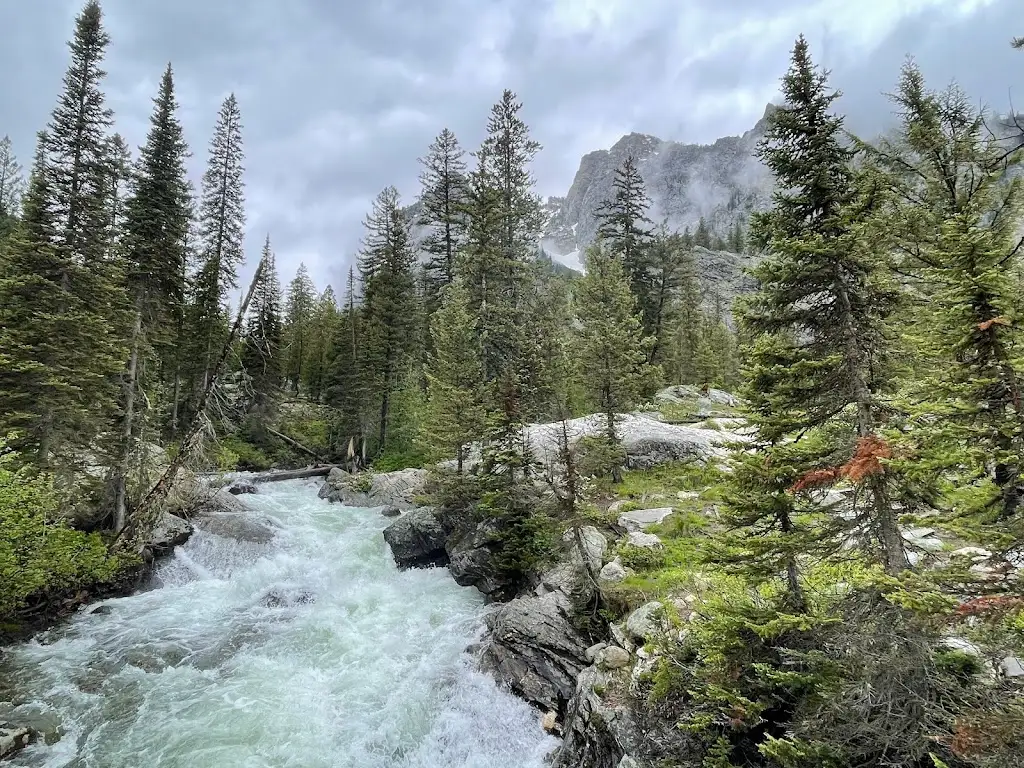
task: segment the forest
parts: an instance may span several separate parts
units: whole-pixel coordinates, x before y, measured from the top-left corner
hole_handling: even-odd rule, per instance
[[[0,156],[0,620],[11,621],[54,596],[113,580],[136,564],[157,510],[175,510],[172,489],[179,473],[348,462],[384,471],[449,462],[437,481],[447,503],[467,505],[501,523],[508,569],[526,572],[549,550],[554,524],[595,505],[591,492],[623,482],[623,457],[615,423],[670,383],[722,388],[742,396],[746,435],[724,467],[705,471],[719,519],[695,551],[672,549],[656,562],[635,564],[651,580],[699,577],[714,584],[719,598],[655,674],[656,706],[677,706],[711,768],[738,766],[955,768],[1022,765],[1024,704],[1012,678],[989,671],[982,656],[1015,657],[1024,645],[1024,600],[1018,587],[960,557],[930,568],[909,549],[900,527],[926,524],[1010,564],[1023,558],[1021,348],[1024,128],[980,110],[957,85],[934,91],[911,60],[901,69],[891,97],[898,124],[872,142],[847,134],[827,77],[799,38],[758,154],[778,180],[771,207],[729,233],[675,232],[651,220],[643,180],[632,157],[616,172],[614,197],[593,212],[601,226],[580,275],[557,268],[539,247],[543,211],[529,166],[542,147],[531,135],[515,93],[506,90],[487,116],[484,142],[469,154],[446,128],[425,151],[415,216],[390,186],[380,192],[365,219],[362,246],[340,291],[314,284],[304,266],[284,285],[275,263],[273,236],[247,247],[242,111],[232,94],[218,111],[199,188],[190,181],[171,65],[163,73],[145,143],[135,152],[117,133],[103,94],[105,33],[99,2],[89,0],[78,17],[61,92],[26,173],[4,140]],[[524,425],[603,413],[609,428],[566,468],[592,479],[549,503],[537,497],[537,463],[522,438]],[[699,281],[693,253],[696,244],[747,253],[755,289],[731,305]],[[260,252],[251,284],[239,283],[247,249]],[[950,636],[970,638],[969,648],[942,643]]]

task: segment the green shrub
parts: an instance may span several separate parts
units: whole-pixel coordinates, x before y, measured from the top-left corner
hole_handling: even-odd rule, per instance
[[[32,473],[30,468],[19,466],[19,455],[5,451],[6,441],[0,439],[0,620],[9,618],[33,595],[71,590],[109,581],[133,560],[129,556],[109,556],[105,543],[99,534],[82,532],[72,529],[58,518],[58,502],[49,477]]]

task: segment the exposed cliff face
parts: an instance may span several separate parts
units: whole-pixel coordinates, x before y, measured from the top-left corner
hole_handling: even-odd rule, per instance
[[[594,240],[598,226],[593,212],[605,201],[612,197],[615,172],[629,155],[634,156],[652,202],[649,216],[657,224],[665,222],[670,230],[694,229],[702,216],[717,233],[726,235],[736,221],[746,221],[750,212],[767,206],[773,184],[770,172],[755,156],[756,145],[764,133],[767,116],[774,107],[769,105],[762,120],[741,136],[724,137],[709,145],[686,144],[637,133],[624,136],[611,149],[592,152],[584,156],[567,196],[549,198],[545,207],[548,217],[543,239],[544,249],[558,257],[581,251]]]

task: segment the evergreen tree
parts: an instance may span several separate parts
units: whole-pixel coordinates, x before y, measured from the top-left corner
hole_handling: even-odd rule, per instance
[[[198,365],[194,384],[206,384],[216,360],[216,351],[224,339],[227,321],[225,312],[229,291],[237,286],[237,269],[244,259],[243,244],[245,226],[243,166],[244,158],[241,130],[241,118],[236,98],[232,93],[224,101],[220,109],[210,144],[207,168],[203,175],[198,210],[198,248],[200,264],[194,283],[194,293],[189,331],[195,345],[194,363]]]
[[[712,246],[712,233],[704,217],[702,215],[698,221],[698,225],[694,234],[694,244],[701,247],[710,249]]]
[[[29,184],[23,203],[23,216],[12,236],[4,271],[0,276],[0,423],[1,432],[21,431],[29,443],[16,446],[41,451],[47,437],[44,431],[53,426],[44,422],[44,414],[53,414],[71,398],[71,377],[64,367],[62,330],[65,316],[57,309],[66,304],[65,264],[55,245],[57,221],[53,206],[46,152],[49,137],[41,131]]]
[[[884,387],[885,322],[894,310],[898,294],[888,280],[882,261],[863,236],[864,223],[872,214],[873,194],[859,194],[858,181],[850,167],[851,153],[841,142],[843,120],[828,111],[837,94],[827,91],[827,75],[813,67],[805,38],[799,37],[793,50],[791,68],[782,81],[786,104],[771,113],[759,154],[778,179],[772,210],[754,216],[753,236],[769,253],[754,271],[760,287],[744,305],[743,319],[756,343],[751,356],[752,381],[763,393],[754,416],[759,441],[767,452],[790,438],[810,444],[827,430],[829,453],[817,459],[827,464],[812,465],[793,490],[799,490],[825,478],[848,477],[863,485],[866,508],[860,511],[888,572],[897,573],[908,565],[891,497],[890,476],[879,460],[888,456],[888,446],[878,432],[887,414],[878,396]],[[855,456],[862,471],[853,476],[843,470]],[[790,504],[781,501],[764,506],[764,516]],[[768,476],[764,479],[774,496],[779,490]]]
[[[21,167],[14,155],[10,138],[5,135],[0,140],[0,242],[10,234],[20,213],[25,184]]]
[[[286,298],[285,341],[285,355],[284,378],[291,386],[295,394],[299,393],[309,349],[312,318],[316,299],[316,290],[304,263],[300,263],[295,277],[288,286]]]
[[[656,321],[653,316],[659,299],[649,268],[652,223],[647,214],[650,204],[643,179],[637,167],[633,155],[628,155],[620,168],[616,169],[613,185],[614,197],[600,205],[595,213],[599,223],[597,235],[622,262],[645,321],[645,328],[649,334],[653,334]]]
[[[282,382],[281,363],[282,324],[281,319],[281,287],[268,234],[262,252],[263,269],[253,292],[244,338],[242,365],[248,377],[251,390],[249,398],[249,409],[262,419],[266,418],[271,412]]]
[[[112,249],[121,249],[127,206],[133,180],[133,173],[131,152],[122,136],[116,133],[108,139],[106,148],[107,160],[107,182],[108,186],[107,197],[107,242]],[[120,254],[115,256],[112,252],[111,258],[119,258]]]
[[[670,331],[673,315],[677,314],[680,292],[688,281],[696,282],[692,254],[678,234],[669,234],[663,226],[648,246],[648,292],[646,296],[646,306],[642,306],[646,332],[653,340],[648,351],[648,362],[661,365],[668,359],[667,341]]]
[[[1022,150],[1011,151],[988,131],[983,117],[955,85],[940,94],[928,90],[919,69],[910,62],[903,68],[896,100],[903,128],[896,140],[884,142],[872,155],[889,172],[899,201],[890,222],[903,254],[900,271],[920,278],[924,287],[916,292],[919,322],[910,326],[918,348],[924,351],[924,365],[913,373],[919,378],[916,400],[928,402],[928,415],[921,420],[926,454],[919,459],[933,477],[950,472],[960,475],[964,488],[972,486],[974,478],[961,476],[965,467],[988,477],[991,483],[976,506],[987,513],[996,508],[1004,519],[1015,515],[1020,505],[1021,455],[1024,444],[1024,412],[1018,368],[1022,338],[1015,317],[1020,284],[1016,274],[1024,190],[1017,170],[1024,159]]]
[[[23,343],[8,348],[15,379],[45,363],[50,369],[38,398],[18,387],[35,385],[31,376],[11,382],[13,399],[35,399],[28,425],[41,463],[45,466],[58,451],[72,460],[80,447],[95,447],[95,437],[109,427],[114,414],[116,380],[123,360],[118,333],[123,302],[116,269],[121,265],[109,257],[110,235],[108,214],[110,205],[108,131],[112,119],[99,86],[105,74],[100,67],[108,41],[98,3],[91,0],[77,17],[74,37],[70,43],[71,61],[47,132],[41,134],[35,166],[30,215],[8,258],[7,292],[0,299],[8,316],[20,317],[27,326],[10,332],[14,335],[24,334]],[[28,286],[42,281],[35,295],[24,291]]]
[[[313,309],[309,329],[309,340],[303,374],[305,390],[313,400],[320,400],[323,395],[332,342],[335,336],[338,319],[338,310],[336,298],[332,286],[327,286],[319,297]]]
[[[379,194],[366,221],[367,232],[359,265],[363,276],[363,317],[364,329],[361,371],[365,389],[378,402],[377,453],[383,454],[388,448],[392,395],[399,389],[418,344],[419,311],[414,273],[415,255],[409,243],[407,223],[400,209],[397,191],[389,186]]]
[[[727,250],[739,254],[745,253],[746,245],[746,238],[741,221],[737,220],[730,232],[729,239],[727,246]]]
[[[446,458],[455,456],[458,472],[462,473],[469,445],[484,433],[485,423],[483,373],[469,300],[469,293],[461,280],[457,279],[444,290],[442,305],[431,319],[432,349],[426,368],[428,402],[425,435],[433,449],[438,450]]]
[[[168,64],[156,97],[150,127],[134,176],[134,190],[124,204],[125,282],[132,310],[129,351],[121,401],[121,454],[114,476],[115,530],[121,530],[126,522],[128,473],[135,443],[147,414],[137,409],[137,404],[149,402],[150,398],[139,398],[141,373],[159,343],[167,350],[175,318],[181,315],[184,296],[185,249],[190,219],[190,198],[185,166],[188,151],[176,113],[172,71]],[[113,226],[117,230],[119,215],[115,210]],[[122,195],[116,188],[111,196],[116,200]]]
[[[350,443],[357,452],[367,431],[361,408],[364,402],[361,351],[362,334],[360,309],[356,304],[356,285],[354,269],[350,267],[343,309],[335,329],[325,381],[325,403],[333,408],[336,414],[331,427],[332,436],[331,445],[335,453],[343,451]]]
[[[491,405],[497,410],[514,407],[515,413],[505,413],[504,422],[512,431],[530,406],[525,380],[532,342],[528,312],[531,266],[541,225],[540,201],[533,191],[534,182],[529,165],[541,146],[530,137],[528,127],[519,115],[522,106],[513,92],[505,90],[501,101],[493,105],[487,126],[487,136],[476,154],[477,167],[471,176],[468,242],[460,268],[465,276],[481,350],[485,382],[495,383]]]
[[[430,255],[426,264],[427,278],[427,291],[433,305],[440,293],[454,279],[456,257],[466,238],[466,204],[468,192],[468,179],[464,154],[454,133],[445,127],[430,146],[427,156],[420,160],[423,170],[420,176],[422,191],[420,198],[423,208],[419,223],[431,229],[422,246]]]
[[[605,436],[610,445],[619,445],[619,439],[615,427],[618,414],[635,408],[645,388],[645,379],[652,374],[647,365],[647,348],[653,344],[653,338],[644,335],[641,318],[636,311],[636,302],[620,260],[606,248],[592,245],[585,257],[585,275],[576,287],[576,312],[581,325],[579,349],[581,374],[592,405],[604,416],[606,423]],[[617,476],[620,468],[616,462],[612,473]]]

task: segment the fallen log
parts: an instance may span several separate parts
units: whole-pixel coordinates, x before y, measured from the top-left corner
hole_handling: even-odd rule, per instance
[[[302,469],[298,470],[286,470],[269,472],[252,477],[250,481],[257,484],[269,482],[327,476],[332,469],[336,468],[335,464]]]
[[[323,457],[300,443],[294,439],[273,429],[268,426],[266,428],[268,432],[282,440],[297,450],[311,457],[318,462],[323,462]]]

